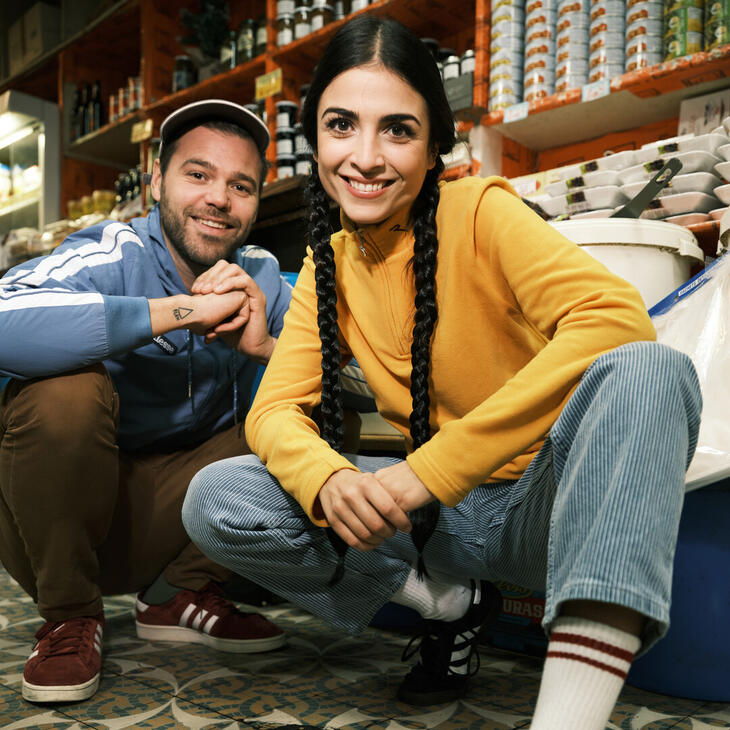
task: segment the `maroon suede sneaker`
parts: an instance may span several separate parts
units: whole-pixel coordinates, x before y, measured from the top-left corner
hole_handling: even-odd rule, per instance
[[[287,640],[282,630],[259,614],[240,612],[216,584],[211,582],[199,591],[183,589],[168,602],[158,605],[145,604],[141,599],[142,593],[138,595],[136,603],[136,624],[138,637],[149,640],[200,643],[222,651],[237,653],[252,653],[269,651],[283,646]]]
[[[101,665],[104,617],[103,612],[95,616],[74,618],[64,621],[46,622],[36,634],[37,642],[25,666],[22,681],[22,695],[26,700],[38,703],[83,700],[92,696],[98,688]]]

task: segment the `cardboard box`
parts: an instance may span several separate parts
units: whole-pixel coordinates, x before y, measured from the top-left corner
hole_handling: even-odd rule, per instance
[[[38,1],[23,15],[25,52],[26,63],[39,57],[57,46],[60,40],[60,12],[59,7]]]
[[[730,89],[724,89],[719,91],[687,99],[681,102],[680,107],[678,135],[692,133],[698,135],[708,133],[717,127],[721,126],[724,118],[730,117]]]
[[[26,65],[25,53],[24,30],[24,25],[23,16],[10,25],[7,34],[8,64],[9,75],[13,76],[21,71]]]

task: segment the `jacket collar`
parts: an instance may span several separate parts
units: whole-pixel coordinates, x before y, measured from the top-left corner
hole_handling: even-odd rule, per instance
[[[365,245],[375,246],[383,256],[388,256],[403,250],[413,251],[413,235],[409,209],[397,212],[381,223],[357,227],[346,215],[344,211],[340,210],[340,219],[344,236],[347,241],[352,241],[359,247],[364,240]]]

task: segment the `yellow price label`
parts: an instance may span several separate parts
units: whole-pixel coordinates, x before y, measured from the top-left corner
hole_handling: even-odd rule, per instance
[[[139,143],[152,137],[153,129],[153,120],[149,118],[135,123],[131,130],[131,143]]]
[[[282,89],[282,71],[280,67],[275,70],[255,78],[255,100],[257,101],[279,93]]]

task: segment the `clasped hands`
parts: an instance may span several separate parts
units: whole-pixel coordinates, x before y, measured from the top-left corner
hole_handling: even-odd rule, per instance
[[[204,335],[206,344],[212,342],[219,338],[244,354],[261,362],[268,362],[275,340],[269,335],[266,314],[266,297],[253,279],[239,265],[222,260],[196,278],[191,287],[191,295],[205,301],[211,310],[209,320],[195,333]]]
[[[330,476],[320,490],[314,511],[316,516],[323,516],[339,536],[350,546],[365,551],[373,550],[398,530],[408,533],[412,530],[408,513],[436,499],[411,468],[406,460],[372,473],[360,472],[349,469],[341,469]]]

